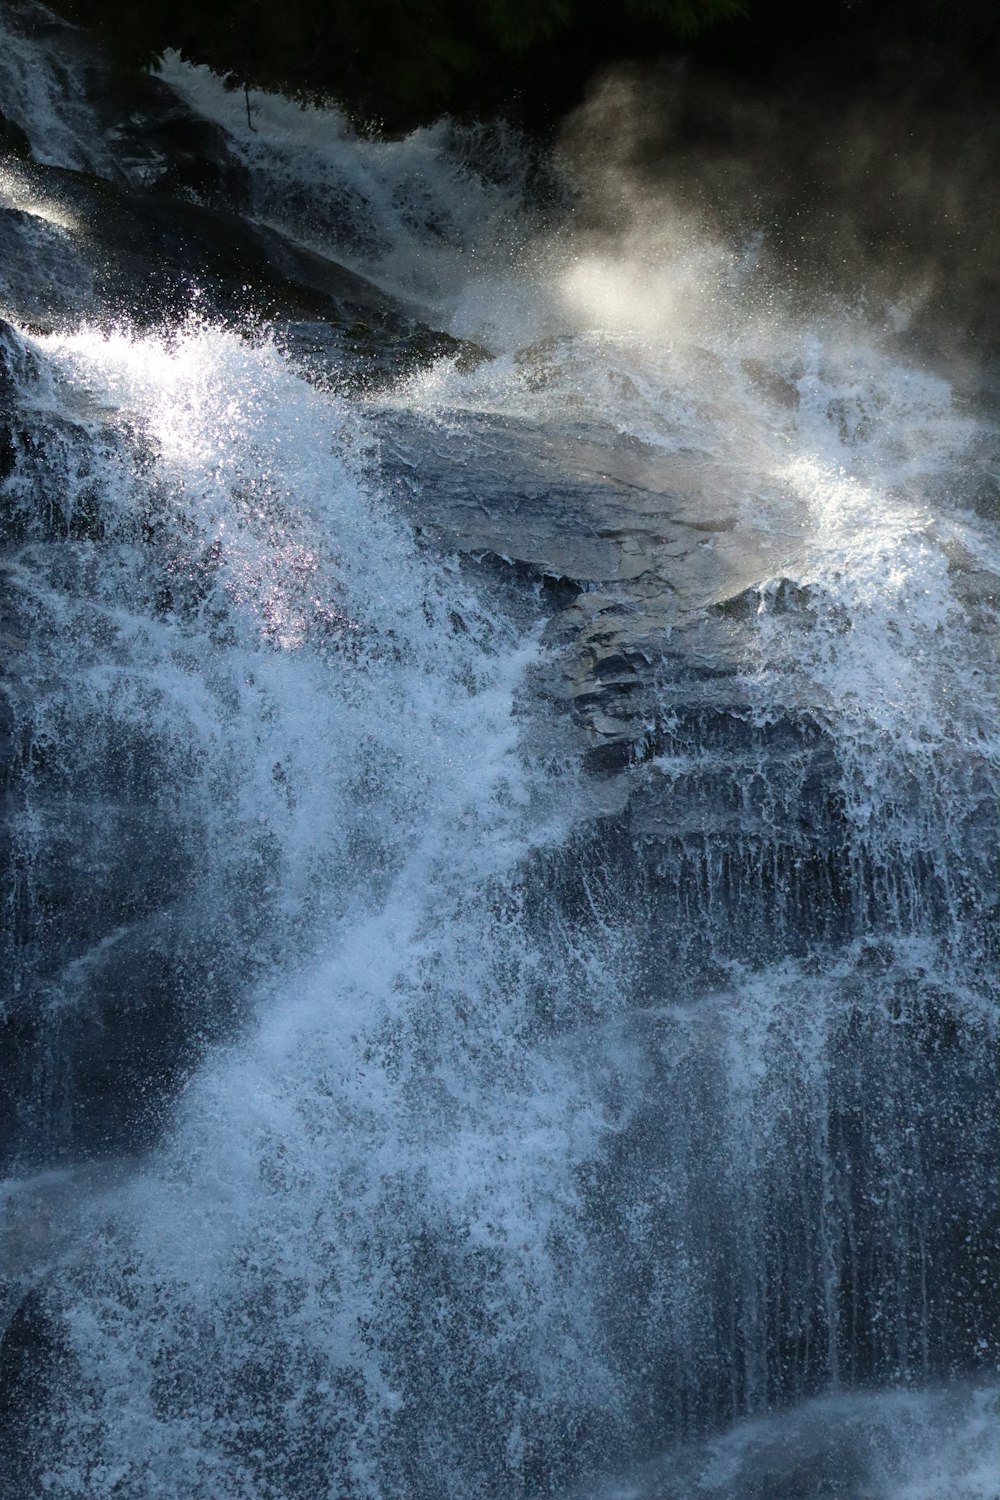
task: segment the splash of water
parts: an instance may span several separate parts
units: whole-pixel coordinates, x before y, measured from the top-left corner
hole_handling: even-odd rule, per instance
[[[261,215],[319,244],[377,256],[383,280],[449,308],[453,329],[486,338],[497,355],[471,372],[446,359],[372,403],[347,403],[306,382],[269,342],[192,323],[157,338],[120,328],[21,342],[18,379],[29,418],[9,496],[21,523],[10,579],[37,644],[23,659],[24,800],[15,832],[33,875],[21,919],[43,930],[46,838],[68,808],[99,797],[147,875],[132,921],[139,953],[161,929],[191,1048],[178,1063],[152,1154],[113,1195],[82,1177],[43,1296],[62,1362],[35,1421],[32,1480],[61,1495],[233,1497],[495,1497],[607,1489],[595,1474],[629,1471],[622,1494],[929,1497],[935,1486],[993,1500],[995,1198],[997,804],[996,535],[972,510],[992,429],[937,377],[892,361],[856,318],[793,324],[745,295],[752,259],[668,259],[637,297],[634,261],[540,251],[531,285],[482,261],[509,215],[510,193],[473,176],[445,126],[387,147],[280,100],[257,99],[257,136],[239,136]],[[391,507],[378,434],[387,409],[468,437],[469,489],[477,486],[476,417],[555,435],[565,451],[621,441],[667,465],[697,456],[725,478],[734,531],[768,541],[769,572],[701,609],[732,649],[699,676],[661,620],[648,758],[624,773],[631,800],[606,816],[532,695],[543,604],[531,596],[529,626],[480,575],[417,545]],[[52,1058],[134,970],[96,920],[92,934],[64,932],[28,977]],[[172,60],[166,78],[236,137],[243,102]],[[66,1080],[54,1065],[37,1131],[65,1150]],[[85,829],[82,880],[114,896],[112,852]],[[58,1199],[19,1191],[21,1244]],[[979,1388],[917,1394],[911,1387],[973,1376]],[[924,1415],[941,1442],[914,1445]]]

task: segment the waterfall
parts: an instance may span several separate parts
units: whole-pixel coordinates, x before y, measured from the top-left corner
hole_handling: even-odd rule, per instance
[[[78,314],[40,319],[0,275],[0,598],[4,872],[0,1450],[5,1495],[142,1500],[507,1500],[543,1496],[646,1500],[996,1500],[1000,1453],[996,1116],[1000,743],[994,413],[855,309],[825,305],[805,317],[759,296],[757,242],[619,251],[586,231],[571,188],[509,131],[441,124],[399,143],[356,137],[337,113],[236,93],[174,57],[117,134],[94,104],[90,44],[27,5],[10,9],[0,106],[36,148],[28,179],[0,166],[0,208],[23,242],[86,258],[87,234],[54,219],[70,172],[100,174],[131,212],[179,187],[163,121],[185,119],[225,157],[211,182],[240,184],[240,213],[298,256],[331,257],[449,338],[384,378],[358,381],[350,349],[381,337],[374,318],[323,344],[323,316],[270,304],[254,318],[217,315],[208,273],[173,315],[103,313],[91,284]]]

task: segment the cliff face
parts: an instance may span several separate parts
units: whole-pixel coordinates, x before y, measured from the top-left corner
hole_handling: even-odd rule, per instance
[[[610,79],[561,131],[561,161],[548,164],[507,131],[439,124],[398,142],[355,136],[341,114],[236,93],[174,58],[159,76],[121,81],[89,38],[34,7],[11,6],[0,56],[0,859],[5,905],[0,947],[0,1492],[142,1500],[485,1500],[607,1493],[713,1500],[976,1496],[995,1469],[997,982],[1000,850],[996,436],[988,360],[946,308],[876,258],[863,310],[843,289],[868,261],[860,249],[837,281],[848,231],[823,239],[815,186],[767,173],[756,196],[727,136],[739,99],[701,136],[713,90],[690,108],[675,152],[663,77]],[[918,219],[939,176],[932,164],[910,196]],[[890,231],[858,210],[869,251]]]

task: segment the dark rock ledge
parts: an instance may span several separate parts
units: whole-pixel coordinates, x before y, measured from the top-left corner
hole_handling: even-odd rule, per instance
[[[391,474],[399,504],[427,538],[444,550],[500,560],[547,584],[553,612],[545,633],[554,662],[545,685],[549,694],[570,708],[581,748],[592,771],[610,774],[657,756],[675,739],[679,718],[746,715],[747,707],[736,678],[745,647],[747,613],[757,607],[761,585],[793,566],[800,538],[783,526],[779,536],[765,534],[746,518],[748,496],[741,473],[700,452],[669,455],[598,425],[550,426],[463,412],[461,425],[445,426],[394,408],[381,413],[381,463]],[[804,604],[787,580],[777,605]]]

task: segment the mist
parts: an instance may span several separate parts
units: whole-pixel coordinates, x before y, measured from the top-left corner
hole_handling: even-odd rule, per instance
[[[558,135],[558,159],[578,195],[576,219],[580,258],[622,263],[639,326],[715,316],[737,294],[744,316],[859,316],[888,343],[983,365],[1000,332],[1000,232],[993,179],[1000,145],[1000,112],[981,101],[938,97],[926,82],[899,83],[898,64],[883,86],[865,94],[812,79],[790,80],[777,91],[682,64],[612,68],[596,81],[584,103],[565,120]]]

